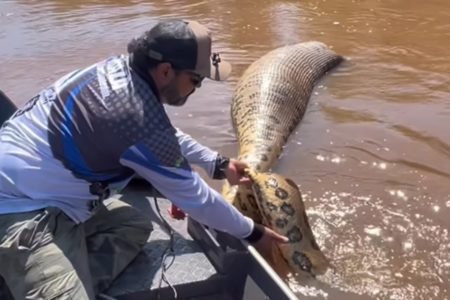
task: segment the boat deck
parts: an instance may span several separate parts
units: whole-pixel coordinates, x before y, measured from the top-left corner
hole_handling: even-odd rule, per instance
[[[153,220],[154,229],[151,234],[147,244],[144,248],[144,250],[118,278],[106,294],[116,297],[133,294],[145,291],[153,291],[161,287],[168,287],[168,285],[162,278],[162,261],[163,255],[170,246],[170,235],[161,219],[157,214],[152,191],[148,185],[137,183],[130,188],[119,198],[141,210]],[[187,228],[187,218],[184,220],[178,220],[174,219],[169,215],[168,210],[170,206],[170,202],[163,198],[157,198],[159,208],[162,216],[170,225],[174,232],[173,237],[173,248],[175,256],[169,257],[165,260],[171,266],[165,271],[165,275],[169,283],[175,286],[190,284],[207,280],[217,274],[216,270],[206,256],[197,242],[195,242],[189,234]]]

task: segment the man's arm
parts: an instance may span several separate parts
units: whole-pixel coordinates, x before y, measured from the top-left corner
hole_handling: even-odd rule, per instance
[[[184,157],[180,156],[180,161],[175,162],[173,166],[160,160],[158,155],[151,150],[145,143],[138,143],[125,151],[120,160],[121,164],[131,168],[148,181],[160,192],[172,202],[187,213],[196,220],[213,228],[229,233],[238,238],[245,238],[254,239],[255,234],[257,238],[263,235],[257,231],[261,231],[261,227],[255,226],[252,220],[244,216],[233,206],[224,200],[220,194],[208,186],[200,176],[190,168],[187,161],[181,161]]]
[[[222,156],[215,151],[201,144],[189,135],[183,132],[178,128],[177,129],[176,136],[178,139],[179,144],[183,155],[188,161],[191,164],[197,165],[204,169],[210,178],[219,179],[225,179],[225,171],[228,167],[229,162],[229,158]]]

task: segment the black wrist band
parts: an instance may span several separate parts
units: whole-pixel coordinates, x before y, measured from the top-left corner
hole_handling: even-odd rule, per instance
[[[243,239],[251,243],[254,243],[260,240],[264,234],[265,230],[265,228],[263,225],[254,223],[254,227],[250,235]]]
[[[225,172],[227,170],[230,160],[228,157],[223,157],[225,156],[218,155],[217,159],[216,159],[214,172],[213,177],[213,179],[226,179]]]

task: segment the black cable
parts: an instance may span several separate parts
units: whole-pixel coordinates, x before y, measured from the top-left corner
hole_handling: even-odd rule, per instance
[[[153,196],[156,210],[164,225],[164,226],[169,234],[169,242],[167,246],[164,250],[161,257],[161,277],[159,282],[157,298],[161,299],[160,289],[163,281],[171,288],[174,294],[174,299],[177,299],[177,292],[174,286],[170,282],[167,277],[165,273],[172,265],[175,260],[174,243],[174,232],[172,228],[162,215],[160,210],[156,196]],[[166,260],[171,257],[173,259],[166,265]]]

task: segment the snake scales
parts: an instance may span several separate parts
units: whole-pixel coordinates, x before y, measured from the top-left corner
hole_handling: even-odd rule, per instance
[[[297,186],[293,181],[278,174],[268,172],[277,161],[288,138],[303,117],[315,83],[325,74],[344,60],[322,43],[313,41],[287,46],[273,50],[251,64],[244,73],[238,83],[232,100],[231,111],[233,126],[236,132],[239,148],[238,158],[250,166],[249,176],[253,181],[253,188],[224,185],[222,193],[227,200],[256,222],[263,224],[290,238],[288,244],[278,246],[279,251],[291,270],[297,273],[301,272],[315,275],[324,273],[329,265],[328,260],[318,247],[307,219],[301,194]]]

